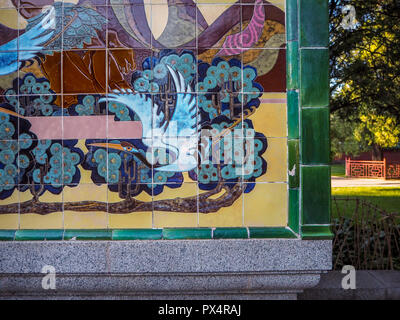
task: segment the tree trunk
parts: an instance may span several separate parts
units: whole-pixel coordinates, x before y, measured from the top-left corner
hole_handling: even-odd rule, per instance
[[[383,158],[382,151],[381,147],[379,145],[373,144],[372,147],[372,160],[375,161],[382,161]]]

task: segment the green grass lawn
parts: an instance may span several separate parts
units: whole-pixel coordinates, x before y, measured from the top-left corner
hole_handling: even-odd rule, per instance
[[[400,187],[347,187],[345,188],[332,188],[332,196],[338,199],[354,198],[363,199],[368,201],[376,205],[381,209],[388,212],[396,212],[400,213]],[[338,208],[350,214],[354,212],[355,206],[355,202],[353,201],[345,202],[347,201],[332,201],[332,208],[333,216],[337,215]]]
[[[335,165],[331,165],[331,176],[336,176],[345,177],[345,165],[343,164],[333,164]]]

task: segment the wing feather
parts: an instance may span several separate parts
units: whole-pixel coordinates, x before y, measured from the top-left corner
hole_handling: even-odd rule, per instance
[[[197,134],[197,115],[196,100],[192,92],[190,85],[185,86],[185,81],[181,73],[177,72],[167,65],[167,69],[168,68],[174,82],[177,92],[177,97],[175,109],[170,121],[169,126],[173,125],[177,133],[177,137],[188,137]]]
[[[163,131],[164,127],[160,125],[164,118],[164,114],[162,111],[158,111],[159,107],[156,103],[153,103],[152,99],[144,94],[139,93],[135,93],[130,89],[122,89],[120,90],[113,90],[113,93],[108,94],[107,97],[99,99],[99,102],[114,102],[122,104],[126,106],[136,114],[139,118],[142,123],[143,132],[142,135],[143,142],[148,145],[154,134],[160,129],[160,136]]]
[[[54,8],[52,8],[48,14],[36,25],[18,38],[12,40],[7,43],[0,46],[0,75],[6,75],[18,70],[21,65],[21,61],[31,59],[35,56],[37,52],[43,50],[43,44],[51,38],[54,32],[51,29],[49,33],[49,27],[54,23]],[[19,47],[30,51],[19,50],[17,54],[15,50]],[[46,35],[45,32],[48,32]]]
[[[19,49],[32,50],[39,51],[43,49],[43,44],[51,38],[55,30],[51,30],[50,28],[55,22],[55,15],[54,8],[51,9],[43,18],[39,23],[29,30],[27,31],[19,37]]]

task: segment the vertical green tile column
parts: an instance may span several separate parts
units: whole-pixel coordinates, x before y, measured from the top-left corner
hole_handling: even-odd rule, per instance
[[[299,108],[299,44],[298,21],[298,0],[286,0],[286,19],[287,41],[287,90],[288,146],[288,162],[289,200],[289,214],[288,225],[294,232],[299,233],[299,199],[300,158],[299,149],[300,143],[299,139],[300,135],[299,123],[300,125]]]
[[[300,221],[302,239],[322,239],[331,238],[330,223],[330,165],[329,120],[329,53],[328,46],[329,40],[328,17],[328,0],[298,0],[299,65],[300,96],[299,94],[300,111],[300,191],[301,214]]]

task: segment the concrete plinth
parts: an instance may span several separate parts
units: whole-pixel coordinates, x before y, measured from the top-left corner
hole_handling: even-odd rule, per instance
[[[321,274],[331,269],[331,241],[323,240],[315,241],[260,239],[250,240],[187,240],[133,241],[92,241],[0,242],[0,299],[47,299],[182,299],[296,299],[299,293],[318,284]],[[56,273],[56,289],[42,289],[42,280],[45,275],[40,272],[45,265],[54,266]]]

